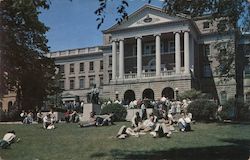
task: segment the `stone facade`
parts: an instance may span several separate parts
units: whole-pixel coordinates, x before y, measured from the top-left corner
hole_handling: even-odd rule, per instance
[[[210,94],[222,102],[236,95],[236,83],[234,79],[222,83],[220,78],[215,70],[219,63],[216,59],[218,51],[215,47],[216,43],[229,41],[233,44],[233,35],[226,35],[222,36],[217,33],[216,22],[212,24],[209,22],[208,17],[199,17],[192,20],[182,15],[174,16],[170,16],[162,12],[163,9],[148,5],[145,5],[130,15],[128,19],[121,23],[120,25],[116,24],[103,32],[103,45],[99,46],[82,48],[53,52],[46,55],[54,59],[63,77],[60,81],[60,86],[64,89],[63,96],[63,102],[74,102],[77,98],[86,102],[86,95],[95,83],[100,90],[100,96],[113,99],[117,97],[126,101],[136,99],[141,99],[145,98],[156,99],[164,95],[170,98],[176,98],[176,94],[194,88]],[[243,79],[244,87],[244,97],[246,101],[250,101],[250,63],[244,66],[244,75]],[[243,46],[242,55],[250,60],[250,34],[244,36],[240,41]],[[8,107],[8,103],[15,103],[15,94],[5,95],[1,101],[1,107],[6,111]]]
[[[143,98],[157,99],[163,95],[167,95],[171,98],[176,98],[176,92],[180,93],[194,88],[210,94],[215,98],[220,99],[234,97],[236,89],[235,79],[223,83],[219,80],[222,78],[216,74],[215,69],[218,64],[216,57],[219,51],[214,48],[217,42],[231,40],[234,38],[230,35],[224,36],[218,35],[216,31],[216,22],[210,24],[206,17],[197,18],[192,21],[184,16],[179,16],[171,17],[162,12],[160,8],[146,5],[141,8],[129,16],[129,19],[119,25],[115,25],[103,32],[103,46],[101,46],[49,53],[48,56],[55,58],[57,65],[64,65],[64,94],[75,96],[79,96],[81,100],[86,101],[86,94],[91,88],[90,83],[94,77],[94,82],[100,89],[102,97],[115,99],[118,95],[119,99],[129,100]],[[249,89],[248,80],[245,80],[245,93],[247,96]],[[80,63],[84,63],[84,72],[79,73]],[[74,64],[75,73],[70,73],[70,64]],[[74,79],[75,87],[70,89],[70,80]],[[80,77],[84,78],[84,87],[80,87]],[[93,69],[90,69],[90,63],[93,63]],[[103,67],[100,69],[101,62]]]

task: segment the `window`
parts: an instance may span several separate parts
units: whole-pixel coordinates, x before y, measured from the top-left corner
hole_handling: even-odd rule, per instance
[[[205,64],[204,66],[203,75],[205,77],[211,77],[212,75],[212,73],[211,68],[209,64]]]
[[[80,63],[80,69],[79,67],[80,72],[84,72],[84,63],[82,63],[84,62]]]
[[[145,51],[143,52],[145,55],[150,54],[150,46],[149,45],[145,45]]]
[[[156,52],[155,45],[151,45],[151,50],[150,54],[152,54]]]
[[[95,82],[95,77],[94,76],[90,76],[89,79],[89,87],[92,88],[94,86]]]
[[[70,64],[70,74],[74,73],[74,64]]]
[[[221,100],[221,104],[224,104],[227,100],[227,95],[226,91],[221,91],[220,94]]]
[[[209,28],[209,22],[203,22],[203,29],[205,29]]]
[[[79,80],[79,88],[82,89],[83,89],[85,85],[84,86],[85,81],[83,77],[82,76]]]
[[[70,81],[70,89],[74,89],[75,87],[75,81],[76,80],[72,79]]]
[[[64,89],[65,87],[64,88],[65,84],[65,81],[64,80],[60,80],[59,83],[59,87],[60,89]]]
[[[133,56],[135,56],[137,55],[137,46],[135,45],[133,45],[133,52],[132,50]]]
[[[248,78],[250,77],[250,64],[249,64],[245,66],[245,71],[244,69],[245,73],[245,77]]]
[[[112,73],[109,73],[109,81],[112,80]]]
[[[175,52],[175,42],[173,41],[169,41],[168,43],[169,47],[167,48],[169,48],[169,52]]]
[[[92,71],[94,70],[94,62],[90,62],[89,65],[89,70]]]
[[[154,54],[155,52],[155,44],[153,43],[149,43],[144,45],[144,50],[142,54],[145,55]]]
[[[100,86],[103,86],[103,75],[101,75],[99,76],[100,80]]]
[[[59,72],[60,74],[64,74],[65,72],[64,65],[60,65],[59,68]]]
[[[250,92],[249,92],[247,93],[246,94],[246,103],[250,103]]]
[[[210,44],[205,44],[204,47],[204,55],[206,56],[210,55]]]
[[[161,50],[161,54],[163,54],[165,52],[164,47],[164,43],[161,43],[160,50]]]
[[[103,60],[101,60],[100,63],[100,70],[103,70]]]
[[[109,66],[112,66],[112,56],[109,56]]]

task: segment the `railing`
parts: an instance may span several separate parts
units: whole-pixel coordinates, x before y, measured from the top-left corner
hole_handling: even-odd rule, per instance
[[[142,77],[155,77],[156,76],[156,72],[144,72],[146,73],[142,73]]]
[[[175,74],[175,70],[169,70],[161,72],[161,76],[167,76],[174,75]]]
[[[124,75],[124,79],[135,79],[136,77],[136,73],[129,73]]]
[[[98,46],[96,47],[81,48],[79,49],[67,50],[63,51],[51,52],[48,54],[46,55],[49,57],[55,57],[66,56],[71,55],[86,54],[96,52],[97,52],[101,51],[99,47]]]
[[[165,71],[162,71],[161,74],[162,77],[166,77],[171,76],[176,74],[175,70],[169,70]],[[141,79],[142,78],[154,77],[156,76],[156,72],[146,72],[142,73]],[[124,74],[124,79],[136,79],[137,77],[137,73],[126,73],[128,74]],[[119,79],[119,77],[116,78]],[[182,70],[181,73],[183,72]]]

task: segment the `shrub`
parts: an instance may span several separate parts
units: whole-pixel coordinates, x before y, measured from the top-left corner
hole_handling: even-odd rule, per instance
[[[234,118],[236,113],[235,112],[235,99],[230,99],[226,101],[223,106],[222,109],[221,115],[222,119],[232,119]],[[238,120],[250,120],[250,115],[249,104],[245,103],[244,102],[239,100],[237,103],[238,103],[239,115]]]
[[[207,99],[211,97],[210,95],[206,93],[201,93],[203,92],[194,89],[190,89],[192,90],[189,90],[179,94],[178,98],[182,100],[185,99],[189,98],[189,99],[193,100],[205,98]]]
[[[215,115],[217,110],[217,106],[214,102],[207,99],[199,99],[190,103],[188,107],[188,112],[192,113],[194,119],[197,120],[206,121],[213,120],[215,119]]]
[[[124,121],[126,117],[127,113],[126,107],[125,109],[121,104],[110,103],[112,104],[108,104],[103,107],[101,111],[101,115],[102,114],[114,113],[114,121]]]

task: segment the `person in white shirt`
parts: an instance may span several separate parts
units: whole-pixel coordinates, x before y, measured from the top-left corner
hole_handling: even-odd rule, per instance
[[[46,115],[43,119],[43,127],[46,129],[54,129],[55,127],[53,121],[51,117],[51,114],[50,113]]]
[[[191,131],[191,126],[190,125],[191,121],[190,117],[185,115],[186,114],[182,112],[181,114],[181,118],[178,120],[178,124],[180,131],[184,132],[185,131]]]
[[[4,136],[2,140],[0,140],[0,146],[2,149],[6,149],[6,148],[10,147],[11,144],[15,142],[19,142],[20,140],[20,138],[17,138],[14,130],[7,132]]]
[[[37,114],[37,121],[38,123],[42,123],[43,121],[43,117],[44,117],[41,111],[40,110]]]
[[[144,132],[152,131],[154,128],[156,123],[155,122],[155,117],[153,113],[152,112],[149,116],[149,118],[142,123],[142,124],[135,128],[134,129],[135,132],[143,131]]]

